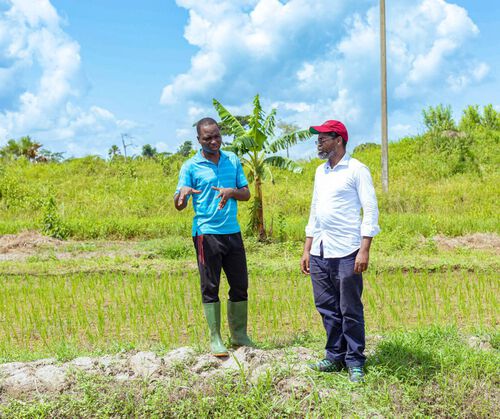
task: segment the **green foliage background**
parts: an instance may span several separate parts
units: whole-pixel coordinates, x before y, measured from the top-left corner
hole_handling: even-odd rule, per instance
[[[54,198],[61,226],[73,239],[139,239],[189,235],[193,209],[178,213],[174,208],[172,200],[176,185],[178,173],[184,157],[175,155],[158,159],[143,159],[106,161],[94,156],[68,160],[62,163],[34,164],[22,159],[14,161],[3,160],[0,164],[0,234],[15,233],[27,229],[42,230],[45,203],[50,196]],[[353,155],[370,168],[378,194],[382,232],[377,239],[378,246],[386,251],[409,250],[421,245],[422,239],[439,234],[455,236],[476,232],[500,232],[497,201],[500,191],[500,154],[498,150],[500,130],[480,126],[471,130],[451,133],[429,132],[420,136],[405,138],[390,145],[390,193],[381,193],[380,166],[380,147],[374,144],[363,144],[355,149]],[[315,159],[301,162],[304,168],[303,175],[276,170],[275,183],[267,182],[264,186],[264,202],[266,206],[266,228],[271,231],[271,241],[302,241],[308,215],[315,169],[321,161]],[[240,203],[240,225],[245,226],[248,221],[249,204]]]

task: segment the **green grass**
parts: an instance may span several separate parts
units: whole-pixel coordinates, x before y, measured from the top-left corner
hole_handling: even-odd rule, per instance
[[[364,417],[368,416],[399,417],[494,417],[498,402],[499,294],[497,249],[439,249],[432,238],[437,235],[459,236],[477,232],[500,233],[497,201],[500,194],[499,130],[478,129],[467,138],[468,161],[449,140],[427,134],[390,144],[390,194],[381,193],[379,146],[360,146],[353,155],[370,167],[379,198],[381,234],[374,239],[364,293],[367,333],[372,336],[384,335],[369,358],[367,384],[353,388],[344,375],[297,374],[281,364],[258,383],[251,383],[241,374],[204,382],[181,373],[169,382],[117,384],[102,377],[78,376],[72,392],[46,398],[8,401],[0,406],[0,417],[103,417],[116,416],[149,417]],[[186,343],[204,352],[208,341],[201,307],[199,284],[190,233],[192,208],[178,214],[173,207],[172,198],[181,161],[177,156],[167,163],[144,160],[109,162],[89,157],[56,164],[30,164],[24,161],[0,162],[0,234],[15,233],[28,229],[40,230],[43,217],[54,220],[52,231],[67,231],[74,241],[39,249],[28,257],[0,262],[0,362],[56,356],[60,361],[82,355],[136,349],[163,352]],[[305,162],[303,175],[275,171],[275,183],[264,184],[264,210],[271,243],[261,244],[245,236],[250,274],[250,333],[263,349],[302,345],[321,350],[324,331],[313,304],[310,280],[298,271],[317,160]],[[466,343],[468,334],[480,335],[495,348],[487,352],[470,348]],[[281,382],[298,378],[302,387],[283,395]],[[240,203],[240,222],[243,228],[247,225],[249,203]],[[46,202],[53,195],[58,213],[47,215]],[[224,301],[228,286],[223,279],[220,295]],[[225,323],[222,334],[229,336]]]
[[[416,330],[391,333],[375,347],[367,365],[366,382],[362,385],[353,385],[348,382],[346,373],[319,374],[312,371],[298,371],[291,368],[298,362],[291,357],[284,363],[276,364],[255,382],[244,372],[228,373],[208,380],[179,370],[165,381],[150,383],[138,380],[127,384],[119,384],[103,376],[77,375],[73,392],[32,400],[12,400],[0,405],[0,415],[13,418],[50,417],[205,417],[242,418],[291,417],[416,417],[495,417],[498,406],[498,367],[500,360],[498,352],[487,352],[470,348],[456,329],[448,327],[427,327]]]
[[[55,276],[8,276],[2,280],[3,291],[0,297],[0,310],[2,317],[0,328],[0,357],[3,361],[36,358],[57,355],[63,358],[83,353],[115,352],[123,348],[164,350],[186,344],[203,348],[207,341],[206,330],[199,292],[199,277],[192,265],[187,271],[128,274],[114,273]],[[493,272],[448,271],[435,273],[421,272],[387,272],[370,272],[365,277],[364,298],[368,333],[383,333],[396,329],[418,328],[430,324],[460,326],[463,331],[491,330],[497,325],[498,279]],[[322,336],[323,329],[313,303],[310,280],[295,270],[271,270],[250,270],[250,329],[254,338],[266,347],[283,345],[303,335]],[[227,294],[227,285],[224,281],[220,293],[223,300]],[[229,335],[224,323],[223,335]]]
[[[191,208],[179,214],[174,208],[172,200],[177,182],[178,172],[182,161],[176,156],[167,163],[150,160],[138,160],[107,162],[90,156],[57,164],[30,164],[26,162],[0,162],[0,234],[15,233],[25,229],[40,229],[46,202],[49,196],[54,196],[62,222],[72,237],[78,239],[106,239],[157,238],[189,235],[192,216]],[[359,147],[354,156],[369,166],[379,198],[382,232],[378,238],[385,252],[400,251],[414,251],[419,245],[420,238],[440,234],[455,236],[478,232],[500,232],[500,220],[497,209],[497,198],[500,193],[500,180],[498,144],[500,139],[500,131],[477,129],[468,142],[475,163],[458,171],[454,170],[459,152],[442,150],[437,139],[429,135],[406,139],[390,144],[390,194],[381,193],[380,166],[380,148],[376,146]],[[274,241],[303,240],[312,192],[314,173],[320,161],[315,159],[303,163],[304,174],[295,174],[278,170],[274,171],[275,183],[266,182],[264,186],[264,209],[267,227]],[[240,221],[242,226],[247,226],[250,203],[240,203]]]

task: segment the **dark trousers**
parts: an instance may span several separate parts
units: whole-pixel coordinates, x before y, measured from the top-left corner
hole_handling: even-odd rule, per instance
[[[203,303],[213,303],[219,301],[219,290],[221,271],[222,268],[225,273],[230,287],[229,292],[229,298],[232,302],[247,301],[248,275],[245,250],[240,232],[233,234],[208,234],[195,236],[193,239],[196,251],[200,276],[201,291]]]
[[[310,255],[310,270],[316,307],[322,318],[327,337],[326,350],[326,358],[335,361],[342,361],[348,366],[363,366],[366,358],[363,353],[365,348],[365,332],[363,306],[361,299],[363,284],[362,275],[354,273],[354,267],[357,251],[349,255],[341,258],[326,258]]]

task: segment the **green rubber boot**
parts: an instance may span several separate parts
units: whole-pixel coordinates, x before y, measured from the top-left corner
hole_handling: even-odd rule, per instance
[[[227,310],[229,327],[231,335],[231,342],[233,346],[248,346],[252,347],[255,346],[251,339],[247,336],[247,319],[248,303],[247,301],[235,302],[228,300]]]
[[[230,356],[226,347],[225,347],[220,334],[221,312],[220,301],[215,303],[204,303],[203,306],[206,319],[209,327],[210,335],[210,346],[212,355],[219,357],[225,357]]]

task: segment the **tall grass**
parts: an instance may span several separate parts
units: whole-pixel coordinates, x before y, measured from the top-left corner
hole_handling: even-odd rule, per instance
[[[14,233],[26,228],[40,229],[46,197],[54,196],[62,222],[72,237],[78,239],[109,238],[113,239],[156,238],[168,235],[189,235],[192,216],[191,208],[179,214],[174,208],[172,201],[181,160],[175,158],[168,163],[151,160],[136,160],[107,162],[90,156],[57,164],[32,164],[21,161],[6,163],[0,161],[0,234]],[[418,247],[418,238],[441,234],[456,236],[478,231],[500,232],[500,220],[497,209],[497,198],[500,193],[499,148],[500,132],[496,130],[477,130],[466,143],[469,151],[474,153],[474,164],[456,170],[461,155],[442,148],[440,138],[427,135],[404,139],[390,145],[390,194],[381,194],[380,165],[380,148],[374,145],[357,148],[353,155],[369,166],[372,173],[380,204],[382,233],[379,238],[387,251],[401,249],[398,239],[407,236],[409,249]],[[275,170],[275,183],[267,182],[264,186],[264,207],[267,229],[272,228],[272,237],[276,240],[302,240],[308,215],[315,169],[320,161],[316,159],[302,163],[305,169],[302,175]],[[248,224],[249,203],[240,203],[240,222],[243,227]]]

